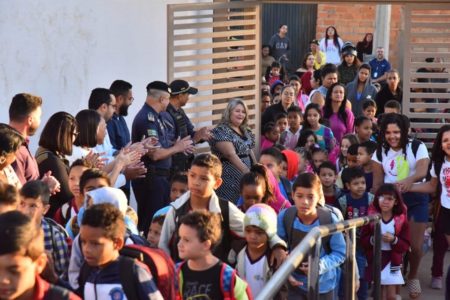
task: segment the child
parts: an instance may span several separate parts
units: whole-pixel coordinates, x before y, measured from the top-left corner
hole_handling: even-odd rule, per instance
[[[191,211],[206,210],[214,213],[218,213],[222,215],[222,223],[221,223],[223,235],[218,247],[216,247],[214,252],[217,257],[224,261],[228,260],[228,255],[231,249],[231,244],[233,237],[244,237],[242,226],[244,215],[234,204],[228,201],[219,199],[213,190],[218,188],[222,182],[222,165],[217,156],[207,153],[195,156],[188,174],[188,185],[189,191],[172,203],[166,215],[162,229],[159,243],[159,247],[171,256],[175,261],[179,261],[177,243],[179,239],[177,232],[180,217]],[[270,242],[274,245],[279,243],[283,246],[278,237]],[[283,256],[284,250],[276,248],[277,255]]]
[[[346,168],[356,167],[358,166],[357,157],[359,144],[353,144],[348,148],[347,152],[347,156],[346,158],[347,162],[347,166],[340,171],[336,182],[337,186],[342,189],[346,192],[348,191],[345,184],[344,176],[344,172]]]
[[[278,81],[282,80],[281,73],[281,67],[280,63],[276,62],[273,62],[271,66],[267,71],[265,77],[267,83],[272,86],[277,81]]]
[[[311,157],[311,164],[313,168],[314,173],[318,174],[318,170],[321,164],[326,161],[328,160],[328,155],[327,151],[321,148],[315,148],[312,150]]]
[[[373,139],[372,135],[373,131],[373,125],[371,119],[368,118],[364,116],[361,116],[357,118],[356,119],[354,124],[355,128],[355,133],[358,139],[358,142],[361,143],[367,141],[369,141]]]
[[[177,299],[237,299],[242,300],[247,299],[251,299],[251,293],[247,284],[241,278],[237,276],[235,270],[213,255],[212,249],[218,246],[221,236],[220,216],[206,211],[193,211],[181,217],[178,233],[180,239],[177,246],[180,257],[185,261],[177,265],[177,270],[178,284]],[[228,287],[224,285],[223,278],[232,277]],[[230,285],[234,282],[234,286]]]
[[[346,220],[354,218],[363,217],[368,215],[369,207],[373,200],[373,195],[366,192],[366,184],[363,169],[356,167],[344,169],[345,175],[345,182],[346,188],[349,192],[338,199],[337,204],[343,215]],[[357,230],[356,253],[356,261],[359,274],[363,275],[365,271],[366,261],[364,253],[360,247],[359,238],[360,234],[360,230]],[[363,276],[361,275],[359,285],[360,287],[357,293],[359,299],[368,299],[368,282],[364,280]]]
[[[396,299],[396,286],[404,284],[404,280],[401,271],[403,255],[408,251],[410,244],[409,236],[410,235],[406,212],[406,207],[403,202],[401,195],[393,184],[383,184],[376,193],[372,204],[373,213],[381,214],[381,249],[382,253],[381,264],[381,275],[382,299]],[[361,244],[365,250],[367,256],[368,266],[366,270],[366,280],[371,282],[373,271],[373,256],[374,234],[375,232],[373,223],[362,228],[361,235]]]
[[[261,96],[261,115],[272,103],[272,101],[270,93],[266,91],[262,91]]]
[[[281,175],[282,165],[284,158],[281,151],[276,148],[272,147],[262,151],[260,157],[259,162],[270,170],[275,177],[278,183],[279,188],[281,192],[286,199],[290,199],[289,194],[290,196],[291,190],[291,184],[287,178]]]
[[[254,205],[245,213],[244,222],[244,229],[246,242],[246,246],[238,253],[237,260],[236,269],[240,277],[245,280],[248,284],[254,297],[256,297],[270,278],[274,270],[269,264],[270,247],[268,242],[270,238],[277,234],[277,216],[274,210],[267,205],[260,203]]]
[[[275,119],[275,122],[278,128],[280,133],[286,131],[288,126],[288,122],[287,115],[286,113],[281,113],[277,115]]]
[[[56,212],[54,218],[56,222],[63,226],[65,226],[72,216],[76,215],[83,204],[84,200],[84,195],[80,191],[80,178],[84,171],[90,168],[89,164],[85,160],[77,159],[72,164],[69,170],[69,179],[68,183],[70,191],[74,197],[68,202],[62,205]]]
[[[277,143],[280,138],[280,131],[278,126],[273,122],[269,122],[264,125],[262,130],[261,145],[261,150],[264,150],[268,148],[273,147]]]
[[[68,236],[64,229],[52,219],[44,217],[50,207],[49,201],[50,197],[50,191],[48,187],[43,181],[35,180],[26,182],[20,191],[20,199],[19,210],[30,218],[36,225],[40,225],[44,232],[44,238],[45,250],[51,254],[57,275],[64,279],[67,275],[67,271],[69,264]]]
[[[336,167],[337,173],[340,173],[344,167],[345,168],[347,165],[347,157],[348,149],[351,145],[358,144],[358,140],[356,136],[353,134],[346,134],[342,139],[340,146],[340,151],[339,156],[336,161]]]
[[[377,109],[377,105],[375,101],[371,99],[368,99],[364,101],[362,105],[363,111],[363,115],[368,118],[371,119],[373,124],[376,125],[377,123],[377,118],[375,117]]]
[[[396,100],[390,100],[386,102],[384,106],[384,112],[385,114],[392,113],[401,114],[401,103]]]
[[[170,184],[170,202],[172,202],[179,198],[182,195],[187,192],[187,177],[185,174],[181,173],[177,173],[172,176],[172,178]]]
[[[1,283],[0,298],[5,299],[42,300],[48,299],[69,300],[77,300],[81,298],[64,289],[50,284],[41,278],[40,274],[43,272],[47,262],[47,257],[45,253],[43,232],[39,226],[29,218],[23,214],[17,211],[11,211],[0,214],[0,240],[3,244],[0,248],[0,265]]]
[[[86,299],[119,299],[123,299],[124,295],[129,299],[134,299],[127,292],[120,274],[124,272],[125,268],[132,268],[135,277],[129,279],[138,295],[138,299],[163,299],[153,280],[151,275],[147,269],[143,267],[133,259],[120,256],[119,251],[126,244],[124,240],[126,229],[123,213],[117,208],[111,204],[106,203],[91,206],[84,214],[80,230],[80,236],[82,251],[84,255],[84,263],[80,270],[79,287],[78,292]]]
[[[287,149],[281,151],[283,156],[285,159],[287,167],[286,178],[291,182],[293,182],[298,174],[299,163],[299,159],[298,155],[295,151]]]
[[[299,174],[293,186],[293,195],[295,206],[281,212],[278,217],[278,235],[286,241],[290,250],[294,249],[301,241],[302,238],[314,227],[321,225],[338,222],[338,217],[328,209],[318,204],[324,204],[324,200],[322,188],[319,177],[317,175],[309,173]],[[345,242],[342,234],[336,234],[323,239],[319,265],[319,291],[321,299],[333,299],[334,294],[334,290],[337,286],[337,278],[336,274],[339,267],[345,260]],[[307,284],[308,262],[302,262],[298,269],[289,277],[289,292],[288,299],[307,299]]]
[[[288,121],[289,129],[283,132],[282,133],[280,139],[280,143],[284,145],[288,149],[293,150],[296,146],[300,135],[302,119],[302,113],[301,109],[297,106],[290,106],[288,109]]]
[[[241,177],[240,188],[241,196],[238,202],[238,206],[244,213],[253,205],[259,203],[269,204],[277,213],[283,209],[291,206],[288,200],[286,200],[279,190],[277,182],[271,171],[261,164],[256,164],[251,167],[251,171],[245,174]]]
[[[313,131],[309,129],[304,129],[306,130],[301,130],[301,131],[296,148],[304,148],[310,151],[317,145],[318,147],[318,139],[314,132]]]
[[[326,204],[333,206],[337,206],[337,201],[343,193],[341,189],[336,185],[337,172],[335,167],[333,163],[329,161],[325,161],[319,166],[318,173],[323,188],[323,192]]]
[[[153,217],[148,232],[147,236],[147,240],[150,244],[151,247],[157,248],[159,243],[161,232],[165,217],[164,215],[158,215],[160,216]]]
[[[2,182],[0,182],[0,214],[10,211],[16,210],[18,205],[18,194],[16,188],[12,185]]]
[[[304,94],[303,93],[302,84],[300,78],[296,75],[292,75],[289,79],[289,84],[294,87],[296,103],[294,104],[297,106],[304,112],[305,108],[309,101],[309,99],[308,95]]]
[[[330,128],[325,126],[321,124],[322,111],[319,105],[315,103],[307,104],[304,115],[305,117],[303,124],[303,129],[311,129],[315,134],[318,140],[318,143],[321,148],[330,151],[334,149],[336,143],[334,137],[333,133]]]
[[[360,144],[359,143],[357,158],[358,166],[362,168],[364,172],[364,174],[366,181],[366,191],[369,192],[372,190],[373,180],[372,166],[371,159],[374,152],[376,151],[377,145],[375,142],[369,141],[367,141]]]

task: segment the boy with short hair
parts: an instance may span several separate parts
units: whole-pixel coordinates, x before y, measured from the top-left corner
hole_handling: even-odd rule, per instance
[[[3,244],[0,248],[0,274],[2,274],[0,284],[0,299],[46,300],[47,299],[70,300],[79,300],[80,298],[67,290],[50,284],[41,278],[40,274],[43,272],[47,262],[47,257],[45,253],[43,232],[39,226],[27,216],[18,211],[11,211],[0,214],[0,240]]]
[[[126,289],[121,273],[125,273],[125,268],[132,268],[132,274],[136,277],[127,279],[131,281],[139,299],[164,299],[155,284],[149,271],[134,260],[130,258],[120,256],[119,251],[124,245],[124,239],[126,231],[125,223],[123,213],[117,208],[111,204],[107,203],[94,205],[85,211],[80,230],[80,235],[81,245],[85,261],[80,271],[79,286],[78,292],[86,299],[123,299],[124,295],[129,299],[133,298]]]
[[[282,176],[283,168],[283,162],[285,158],[280,150],[274,147],[272,147],[261,151],[259,162],[269,169],[277,180],[279,188],[284,197],[292,203],[291,192],[291,183],[287,178]]]
[[[280,142],[282,144],[287,148],[291,150],[294,150],[297,144],[300,133],[302,127],[301,125],[303,116],[302,115],[302,111],[300,107],[292,105],[292,106],[288,108],[288,114],[287,112],[288,122],[289,128],[281,133]]]
[[[368,210],[374,198],[373,194],[366,192],[366,186],[365,175],[363,169],[358,167],[353,167],[344,169],[343,177],[345,180],[346,187],[350,192],[338,199],[338,207],[346,220],[354,218],[363,217],[368,215]],[[367,263],[364,252],[360,247],[359,238],[360,230],[357,230],[356,253],[356,260],[359,274],[361,274],[360,281],[360,287],[357,293],[359,299],[368,299],[368,283],[364,279],[365,267]]]
[[[172,203],[166,215],[162,229],[159,243],[159,247],[171,256],[176,261],[180,261],[177,244],[179,240],[177,229],[178,229],[181,216],[191,211],[207,210],[211,212],[220,214],[222,218],[221,226],[222,230],[222,238],[219,244],[213,251],[214,255],[223,261],[227,261],[231,248],[231,244],[234,237],[244,237],[243,226],[244,214],[231,202],[218,198],[214,190],[218,188],[222,182],[222,165],[218,157],[212,154],[204,153],[196,156],[193,161],[190,169],[188,172],[188,185],[189,191]],[[274,251],[278,264],[282,261],[285,251],[277,247]],[[271,246],[286,246],[276,235],[271,241]]]
[[[391,113],[401,114],[401,103],[396,100],[392,99],[392,100],[387,101],[384,106],[384,114]]]
[[[44,240],[45,250],[51,254],[57,275],[64,279],[67,275],[67,271],[69,262],[68,236],[63,227],[58,224],[53,220],[44,216],[50,207],[49,201],[50,197],[50,191],[48,187],[44,182],[37,180],[27,181],[20,191],[20,198],[19,211],[30,217],[35,224],[41,226],[44,232]]]
[[[279,127],[279,131],[282,132],[286,131],[288,127],[288,118],[286,113],[281,113],[277,115],[276,114],[275,120],[275,124]]]
[[[178,299],[194,299],[198,298],[213,299],[236,299],[240,300],[251,299],[251,294],[246,283],[236,275],[236,271],[231,267],[213,255],[212,250],[218,246],[221,236],[220,215],[204,211],[193,211],[180,218],[178,250],[180,257],[185,261],[177,265],[178,289]],[[227,281],[229,285],[224,284],[224,278],[230,278],[231,275],[231,280]]]
[[[0,182],[0,214],[3,213],[10,211],[16,210],[18,205],[18,194],[16,188],[12,185],[2,182]]]
[[[322,185],[325,201],[325,203],[332,206],[336,206],[336,202],[343,193],[341,189],[336,185],[337,173],[335,164],[329,161],[325,161],[319,166],[318,173]]]
[[[179,198],[182,195],[187,192],[188,188],[187,177],[184,173],[177,173],[172,176],[172,178],[170,184],[170,202],[172,202]]]
[[[374,142],[370,141],[367,141],[360,144],[359,143],[357,158],[358,166],[362,168],[364,172],[364,174],[366,181],[366,192],[370,192],[372,188],[373,183],[373,179],[372,166],[371,159],[373,154],[376,150],[378,145]]]
[[[348,192],[345,182],[345,176],[344,171],[346,168],[357,167],[358,165],[357,157],[359,144],[353,144],[348,148],[347,153],[347,167],[340,171],[336,184],[344,191],[342,192]]]
[[[158,246],[162,229],[162,227],[164,223],[165,215],[160,215],[153,217],[153,218],[150,225],[147,236],[147,240],[150,244],[151,247],[158,248]]]

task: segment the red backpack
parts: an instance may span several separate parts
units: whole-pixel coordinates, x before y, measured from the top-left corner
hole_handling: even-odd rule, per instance
[[[129,257],[137,260],[147,266],[152,275],[153,279],[164,299],[175,299],[176,295],[174,283],[175,273],[175,266],[172,260],[163,250],[135,244],[131,244],[123,247],[120,251],[121,256]],[[126,292],[129,280],[126,282],[122,282],[124,288],[124,292]]]

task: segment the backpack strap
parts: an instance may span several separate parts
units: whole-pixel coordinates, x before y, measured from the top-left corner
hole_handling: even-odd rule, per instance
[[[125,294],[128,299],[139,299],[139,296],[137,288],[138,282],[136,273],[134,272],[135,260],[129,257],[121,256],[119,260],[119,275],[121,284],[123,288]]]
[[[183,261],[181,262],[176,264],[176,272],[175,287],[177,292],[178,290],[176,297],[177,300],[182,300],[183,298],[183,282],[182,267],[185,263],[187,261]]]
[[[79,273],[78,282],[78,286],[79,286],[76,292],[80,297],[84,298],[84,288],[88,278],[92,271],[92,268],[85,262],[84,262],[81,267]]]
[[[417,155],[418,148],[419,148],[422,143],[421,141],[415,138],[411,140],[411,146],[414,157],[418,156]]]
[[[297,215],[297,209],[295,206],[289,207],[291,208],[286,209],[283,220],[283,225],[287,236],[288,246],[291,247],[292,243],[292,239],[293,227],[295,219]]]
[[[319,224],[322,225],[331,224],[332,222],[332,211],[328,208],[318,206],[318,214]],[[322,241],[322,246],[327,254],[331,253],[331,248],[330,243],[331,235],[327,235],[329,236],[323,238]]]
[[[234,299],[234,289],[236,277],[236,270],[231,267],[225,263],[222,263],[220,278],[220,284],[223,297],[224,300],[230,299]]]

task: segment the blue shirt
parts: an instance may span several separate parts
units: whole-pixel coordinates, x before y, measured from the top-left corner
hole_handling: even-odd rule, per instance
[[[319,293],[326,293],[336,288],[337,284],[337,270],[344,261],[345,260],[346,246],[343,235],[339,233],[331,236],[330,243],[331,252],[328,255],[322,247],[321,249],[319,265]],[[288,242],[288,238],[283,220],[286,212],[286,209],[279,213],[278,217],[277,232],[278,236],[287,242]],[[297,216],[293,224],[294,230],[299,230],[304,232],[308,232],[314,228],[320,225],[318,219],[313,223],[309,225],[303,224]],[[307,276],[298,272],[291,273],[296,280],[300,281],[304,284],[298,287],[304,291],[307,291],[308,286],[307,283]],[[335,223],[339,222],[338,218],[332,213],[332,222]]]
[[[114,149],[119,150],[126,146],[131,140],[130,133],[125,120],[123,116],[114,114],[107,124],[107,128],[110,140],[112,145]]]
[[[369,63],[369,64],[371,67],[371,75],[372,79],[376,79],[382,76],[388,71],[391,69],[391,66],[389,62],[385,59],[384,59],[380,61],[378,59],[374,58]]]
[[[166,149],[173,146],[174,132],[174,125],[169,121],[173,119],[165,112],[158,113],[150,106],[146,102],[137,114],[132,125],[132,142],[138,142],[147,137],[154,136],[159,139],[158,145]],[[171,157],[156,161],[151,160],[148,156],[143,156],[142,160],[147,168],[150,167],[154,167],[169,170],[171,165]]]

